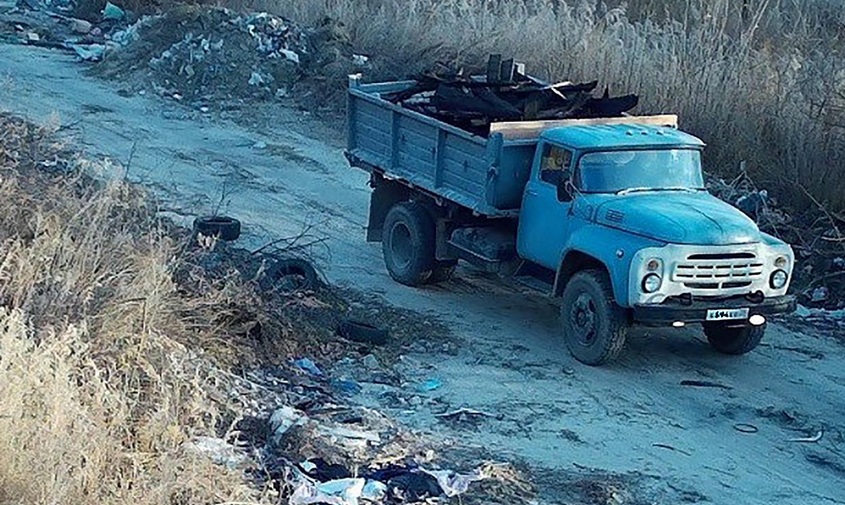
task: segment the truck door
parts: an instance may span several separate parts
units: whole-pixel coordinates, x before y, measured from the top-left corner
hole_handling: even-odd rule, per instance
[[[572,151],[563,147],[540,141],[529,181],[525,187],[519,219],[517,242],[517,249],[521,257],[556,271],[560,259],[560,255],[566,243],[569,230],[569,213],[572,203],[570,198],[566,197],[559,199],[558,187],[571,178]]]

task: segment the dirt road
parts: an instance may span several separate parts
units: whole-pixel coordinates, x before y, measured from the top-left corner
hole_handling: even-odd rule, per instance
[[[695,329],[634,332],[620,362],[598,370],[582,366],[568,356],[557,331],[555,306],[543,297],[525,295],[470,270],[460,270],[458,279],[442,287],[415,291],[390,281],[383,267],[378,246],[363,242],[368,194],[365,174],[349,169],[338,146],[343,140],[296,111],[280,111],[273,129],[260,134],[225,122],[212,122],[169,102],[120,91],[120,87],[84,76],[83,67],[61,52],[0,44],[0,107],[45,123],[52,114],[94,154],[103,154],[128,167],[128,177],[154,187],[174,216],[190,216],[219,207],[244,221],[248,240],[254,244],[297,233],[309,223],[329,238],[330,255],[322,266],[332,281],[379,293],[394,304],[428,314],[451,325],[458,339],[458,352],[440,354],[410,353],[399,367],[409,385],[400,389],[368,382],[358,400],[388,409],[411,426],[482,446],[501,457],[522,460],[531,468],[541,488],[541,503],[570,503],[574,498],[573,483],[583,475],[609,473],[637,491],[626,503],[808,504],[845,503],[845,350],[831,335],[818,332],[799,334],[773,324],[764,345],[746,358],[729,358],[712,353]],[[473,408],[490,414],[474,422],[446,423],[432,414],[445,406]],[[433,392],[417,393],[414,382],[436,377],[444,384]],[[682,380],[712,381],[724,388],[683,386]],[[819,442],[790,441],[814,435],[823,430]]]

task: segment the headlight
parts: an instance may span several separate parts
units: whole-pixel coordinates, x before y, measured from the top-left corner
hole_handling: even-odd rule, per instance
[[[652,272],[658,271],[660,269],[661,263],[659,259],[653,258],[647,262],[646,267],[647,271]]]
[[[660,288],[662,280],[657,274],[652,273],[645,276],[642,282],[642,288],[645,293],[654,293]]]
[[[781,269],[786,267],[788,263],[788,259],[787,258],[783,256],[778,256],[780,257],[777,257],[774,263],[775,267],[779,268]]]
[[[787,284],[788,276],[786,272],[782,270],[777,270],[773,272],[770,278],[770,286],[774,289],[780,289],[782,288]]]

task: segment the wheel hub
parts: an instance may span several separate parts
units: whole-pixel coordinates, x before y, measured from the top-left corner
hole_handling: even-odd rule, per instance
[[[596,333],[596,305],[590,296],[586,293],[581,293],[577,298],[573,304],[570,311],[570,319],[579,336],[579,340],[583,343],[589,345],[595,339]]]
[[[412,258],[414,246],[410,230],[404,223],[396,222],[390,232],[390,244],[394,259],[398,267],[405,268],[410,264]]]

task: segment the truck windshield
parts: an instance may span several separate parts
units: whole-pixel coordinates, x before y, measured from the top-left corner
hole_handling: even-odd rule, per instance
[[[675,190],[684,189],[697,190],[704,189],[704,184],[700,160],[700,151],[695,149],[657,149],[653,150],[634,150],[595,152],[585,154],[580,158],[576,186],[582,191],[588,193],[609,193],[639,190]]]

